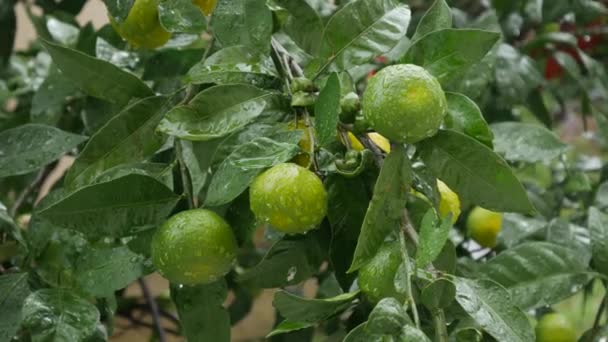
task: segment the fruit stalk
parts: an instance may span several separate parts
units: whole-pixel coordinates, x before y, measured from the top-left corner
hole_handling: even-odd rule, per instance
[[[438,310],[433,310],[432,314],[433,320],[435,327],[436,340],[439,342],[447,342],[449,338],[448,336],[444,313],[442,309],[436,309]]]

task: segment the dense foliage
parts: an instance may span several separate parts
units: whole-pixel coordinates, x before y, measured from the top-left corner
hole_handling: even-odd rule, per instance
[[[608,283],[608,41],[607,4],[591,0],[409,0],[219,0],[216,5],[210,0],[104,0],[111,23],[99,28],[75,20],[87,0],[0,1],[0,341],[106,341],[114,332],[114,317],[134,318],[131,310],[149,307],[155,324],[147,323],[161,342],[169,332],[194,341],[230,341],[230,328],[246,316],[262,288],[282,288],[273,295],[278,320],[268,338],[273,341],[557,341],[599,341],[607,339],[605,287]],[[26,51],[13,51],[17,6],[24,6],[38,36]],[[594,308],[581,324],[552,311],[576,293]],[[186,279],[189,284],[171,283],[170,297],[152,298],[143,277],[158,270],[170,280]],[[415,70],[423,92],[432,86],[432,99],[396,89],[411,80],[398,77],[400,70]],[[142,302],[125,296],[125,287],[138,282],[144,292]],[[311,278],[319,285],[314,298],[303,296],[300,285]],[[175,329],[162,329],[158,315],[168,316]]]

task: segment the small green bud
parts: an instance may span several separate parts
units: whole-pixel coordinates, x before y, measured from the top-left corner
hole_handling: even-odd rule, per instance
[[[317,90],[316,86],[314,84],[310,79],[303,77],[297,77],[292,80],[291,85],[291,89],[292,93],[303,92],[313,92]]]
[[[316,101],[316,96],[312,94],[300,91],[301,92],[294,93],[291,100],[291,106],[294,107],[304,107],[314,105]]]

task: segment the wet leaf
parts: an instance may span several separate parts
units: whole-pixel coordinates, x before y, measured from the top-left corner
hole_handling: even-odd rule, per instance
[[[322,38],[324,26],[322,21],[317,12],[304,0],[277,0],[277,4],[287,10],[290,14],[286,21],[283,29],[294,41],[297,45],[305,51],[314,56],[318,54]]]
[[[2,318],[0,321],[0,340],[5,341],[10,341],[13,336],[17,333],[22,319],[22,310],[23,302],[30,292],[27,281],[28,277],[27,273],[13,273],[0,276],[0,315]]]
[[[335,141],[338,121],[338,117],[340,109],[340,82],[336,73],[332,73],[329,77],[325,85],[321,90],[315,106],[315,130],[319,146],[324,147]]]
[[[448,238],[449,232],[452,227],[451,218],[451,214],[439,221],[437,215],[433,209],[431,209],[424,215],[420,229],[419,245],[416,251],[416,265],[421,268],[426,266],[435,260],[441,252]]]
[[[442,29],[448,29],[452,27],[452,14],[448,5],[444,0],[435,0],[433,4],[432,4],[419,22],[415,32],[412,37],[412,41],[415,41],[427,34]]]
[[[151,177],[133,174],[103,183],[99,183],[84,187],[64,197],[38,212],[39,215],[56,225],[82,232],[88,239],[97,239],[103,237],[120,237],[132,234],[139,231],[155,227],[165,219],[178,201],[179,197],[161,183]]]
[[[405,325],[412,323],[405,310],[402,303],[401,303],[394,298],[389,297],[383,299],[378,302],[370,314],[366,326],[367,331],[373,334],[378,334],[395,335],[399,333]]]
[[[194,4],[192,0],[163,0],[158,3],[158,13],[161,24],[168,32],[201,33],[206,27],[206,19],[199,7]]]
[[[25,301],[22,312],[23,316],[23,327],[31,334],[34,341],[58,341],[85,340],[93,334],[99,321],[100,315],[96,307],[91,303],[75,294],[73,291],[65,289],[42,289],[31,294]]]
[[[87,137],[66,132],[51,126],[36,124],[26,124],[15,128],[0,132],[0,177],[4,177],[29,173],[37,170],[54,161],[87,139]]]
[[[349,272],[353,272],[373,258],[387,236],[399,227],[402,212],[405,207],[407,191],[413,178],[410,162],[402,146],[395,146],[385,159],[374,188],[373,196],[368,207],[358,240],[353,259]]]
[[[505,156],[505,159],[512,161],[522,161],[532,163],[542,161],[549,161],[556,158],[566,151],[567,147],[553,132],[539,125],[514,122],[504,122],[491,125],[494,136],[494,147],[495,151]]]
[[[463,309],[489,334],[499,341],[526,342],[534,341],[535,337],[534,332],[525,314],[512,303],[510,295],[500,286],[494,282],[487,280],[474,280],[462,278],[454,278],[454,282],[456,286],[456,299]]]
[[[282,290],[276,293],[273,301],[273,305],[283,317],[292,322],[309,323],[314,323],[326,320],[350,307],[358,294],[358,291],[341,294],[332,298],[318,299],[310,299],[299,297]]]
[[[334,62],[342,70],[366,63],[375,57],[391,50],[402,38],[406,33],[410,20],[411,13],[408,7],[391,0],[367,1],[360,0],[349,2],[331,17],[325,28],[321,50],[321,54],[325,59],[321,68],[324,69]]]
[[[593,276],[587,269],[586,265],[573,255],[570,249],[557,245],[545,242],[529,242],[503,252],[480,267],[479,271],[483,276],[496,282],[505,287],[511,293],[511,302],[524,310],[551,305],[571,296],[574,289],[579,289],[589,281]]]
[[[245,45],[255,50],[265,52],[269,50],[273,25],[272,14],[270,10],[266,5],[266,0],[219,0],[212,16],[211,23],[213,33],[220,43],[225,47],[236,45]]]
[[[458,93],[446,92],[446,96],[448,103],[448,108],[445,120],[445,127],[465,134],[476,139],[492,149],[493,134],[483,116],[480,109],[475,102],[464,95]]]
[[[588,209],[588,228],[590,232],[593,263],[594,268],[603,274],[608,276],[608,216],[594,207]]]
[[[490,210],[528,213],[534,210],[522,185],[514,175],[508,164],[486,146],[464,134],[449,130],[441,130],[433,137],[422,141],[419,146],[421,157],[431,172],[438,178],[442,180],[465,201],[471,202]]]

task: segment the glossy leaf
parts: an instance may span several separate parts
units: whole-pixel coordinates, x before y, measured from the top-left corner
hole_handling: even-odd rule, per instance
[[[171,289],[171,296],[176,305],[180,320],[183,327],[186,338],[191,341],[205,341],[230,342],[230,318],[227,311],[222,305],[224,302],[228,293],[226,284],[224,279],[214,283],[191,286],[172,284]]]
[[[67,101],[67,98],[75,93],[77,89],[57,68],[51,67],[48,75],[38,90],[34,95],[32,99],[32,105],[30,111],[31,119],[33,123],[37,123],[51,125],[56,125],[60,118],[63,112],[64,105]]]
[[[266,0],[219,0],[213,13],[211,21],[211,25],[215,36],[221,44],[225,47],[236,45],[245,45],[253,49],[265,52],[269,49],[273,25],[271,10],[266,5]]]
[[[325,183],[325,187],[328,193],[328,211],[327,216],[332,229],[332,238],[330,250],[331,263],[335,271],[336,276],[342,288],[348,291],[356,275],[346,273],[352,261],[358,238],[370,197],[365,185],[359,178],[351,179],[346,178],[340,175],[335,174],[328,177]]]
[[[152,155],[162,146],[164,139],[161,135],[155,133],[156,127],[170,104],[166,98],[158,96],[144,99],[134,103],[126,108],[115,116],[97,132],[91,138],[66,175],[65,182],[67,188],[72,190],[92,183],[97,176],[111,168],[121,164],[139,162]]]
[[[590,232],[591,238],[592,255],[594,268],[603,274],[608,276],[608,216],[594,207],[588,209],[588,228]]]
[[[85,340],[93,334],[99,321],[100,315],[95,305],[71,291],[67,289],[41,289],[28,296],[23,306],[23,326],[31,335],[33,341],[58,341]]]
[[[276,76],[276,71],[270,58],[259,54],[246,46],[237,45],[225,48],[218,51],[203,61],[193,66],[188,72],[186,79],[189,82],[197,84],[213,83],[218,84],[223,84],[246,83],[261,88],[271,88],[279,85],[279,80]]]
[[[346,336],[342,342],[386,342],[386,336],[379,334],[374,334],[367,331],[367,327],[366,322],[364,322],[351,330]]]
[[[375,185],[373,195],[368,207],[358,240],[353,259],[349,272],[353,272],[369,261],[377,252],[386,237],[392,232],[397,230],[399,226],[402,212],[405,207],[407,191],[413,178],[410,162],[402,146],[395,146],[385,160]]]
[[[441,252],[448,238],[449,232],[452,227],[451,220],[451,216],[443,218],[440,222],[434,210],[429,210],[423,217],[420,229],[419,245],[416,251],[416,266],[421,268],[426,266],[435,260]]]
[[[81,256],[76,261],[76,280],[80,288],[89,294],[99,297],[111,295],[116,291],[124,288],[131,283],[142,276],[151,271],[151,267],[146,268],[144,263],[145,261],[144,257],[133,252],[126,245],[121,247],[98,249],[89,249]]]
[[[201,10],[190,0],[163,0],[158,2],[158,9],[159,19],[163,27],[169,32],[200,33],[206,28],[206,20]]]
[[[466,96],[458,93],[446,92],[446,96],[448,103],[448,108],[444,123],[446,128],[460,132],[474,138],[492,149],[493,134],[483,116],[480,109],[477,104]]]
[[[472,66],[480,61],[490,50],[500,37],[500,33],[473,29],[444,29],[429,33],[420,39],[412,45],[403,59],[402,63],[411,63],[422,66],[439,80],[442,85],[444,85],[456,78],[462,75]],[[464,45],[463,42],[469,42]]]
[[[144,98],[153,95],[153,91],[134,75],[117,67],[110,63],[87,55],[81,52],[45,41],[41,40],[42,44],[47,50],[52,57],[55,65],[62,71],[63,75],[72,81],[76,86],[89,95],[114,103],[121,105],[126,105],[132,98]]]
[[[454,282],[456,286],[456,299],[461,306],[476,322],[479,326],[498,341],[527,342],[534,341],[535,337],[534,332],[525,314],[512,303],[510,295],[500,286],[494,282],[487,280],[473,280],[462,278],[455,278]]]
[[[285,32],[290,36],[299,47],[313,56],[317,55],[321,44],[324,26],[322,21],[317,12],[304,0],[277,0],[277,4],[287,10],[290,14],[286,21],[284,28]]]
[[[275,327],[266,337],[267,338],[278,335],[283,334],[289,333],[300,330],[304,329],[309,328],[315,325],[315,323],[292,322],[290,321],[284,320]]]
[[[350,307],[358,294],[358,291],[341,294],[335,297],[322,299],[310,299],[299,297],[282,290],[276,293],[273,301],[273,305],[283,317],[292,322],[313,323],[326,320]]]
[[[104,183],[99,183],[79,189],[38,212],[39,215],[56,225],[82,232],[88,239],[97,239],[103,237],[120,237],[133,234],[138,231],[155,227],[166,218],[179,199],[172,191],[151,177],[133,174]]]
[[[143,162],[145,163],[122,164],[106,171],[97,177],[95,179],[95,183],[101,183],[106,182],[129,175],[134,174],[151,177],[157,180],[169,188],[173,188],[173,175],[172,173],[174,166],[173,164],[156,163],[151,163]]]
[[[368,320],[366,324],[366,328],[370,333],[377,334],[395,335],[399,333],[405,325],[412,323],[405,310],[402,303],[394,298],[388,297],[390,298],[385,298],[379,301],[369,315]]]
[[[332,73],[321,90],[315,106],[315,129],[318,145],[324,147],[335,141],[339,114],[340,110],[340,82],[336,73]]]
[[[259,263],[238,276],[238,281],[264,288],[268,288],[281,287],[296,284],[307,279],[318,271],[318,268],[321,263],[323,254],[320,246],[315,236],[317,232],[313,233],[309,233],[304,236],[286,236],[274,244]]]
[[[427,34],[442,29],[448,29],[452,27],[452,15],[449,5],[443,0],[435,0],[433,4],[432,4],[419,22],[415,32],[412,37],[412,41],[415,41]]]
[[[29,173],[37,170],[54,161],[87,139],[87,137],[66,132],[54,127],[50,126],[35,124],[27,124],[15,128],[0,132],[0,177],[4,177]]]
[[[127,17],[133,4],[137,0],[103,0],[109,13],[115,21],[120,22],[124,21]]]
[[[495,151],[505,156],[505,159],[512,161],[522,161],[532,163],[542,161],[549,161],[558,157],[565,151],[567,147],[554,133],[539,125],[514,122],[504,122],[491,125],[494,136],[494,147]]]
[[[303,132],[297,131],[274,136],[275,140],[265,137],[261,137],[238,147],[221,163],[211,180],[207,193],[205,204],[209,206],[216,206],[227,203],[233,200],[245,190],[259,173],[261,173],[264,169],[289,160],[296,155],[299,151],[298,143]]]
[[[512,303],[523,309],[528,309],[551,305],[571,296],[573,289],[579,289],[592,278],[592,274],[587,272],[586,265],[573,255],[570,249],[557,245],[545,242],[531,242],[520,245],[501,253],[480,267],[480,271],[483,276],[502,285],[510,292]]]
[[[22,317],[21,313],[24,300],[30,293],[29,287],[27,281],[28,277],[27,273],[13,273],[0,276],[0,315],[2,318],[0,321],[0,340],[5,341],[10,341],[13,336],[18,332]]]
[[[494,77],[496,81],[496,88],[504,101],[511,103],[525,102],[524,101],[532,90],[539,86],[543,82],[543,78],[539,71],[538,67],[533,59],[526,55],[521,53],[510,45],[504,43],[499,45],[496,51],[496,65]]]
[[[446,308],[454,301],[456,292],[455,285],[450,281],[446,279],[441,278],[432,282],[423,288],[421,292],[421,303],[430,310],[434,310]]]
[[[266,110],[274,109],[278,106],[279,94],[266,91],[244,84],[233,84],[231,85],[220,85],[209,88],[201,92],[191,100],[189,104],[175,107],[165,115],[158,128],[161,132],[187,140],[204,141],[223,137],[244,127]]]
[[[324,69],[334,62],[342,70],[366,63],[375,57],[391,50],[402,38],[406,33],[409,23],[411,14],[409,8],[393,0],[386,0],[372,1],[358,0],[349,2],[331,17],[325,28],[321,50],[321,54],[325,59],[321,68]]]
[[[524,189],[504,160],[494,153],[486,146],[464,134],[448,130],[441,130],[434,136],[421,142],[419,147],[421,156],[429,169],[435,176],[443,181],[464,200],[494,211],[507,211],[528,213],[534,210],[528,198]]]
[[[533,236],[542,232],[546,228],[548,224],[545,220],[537,218],[531,218],[520,214],[510,213],[503,214],[502,229],[498,237],[500,243],[509,248],[513,247],[529,239]]]

